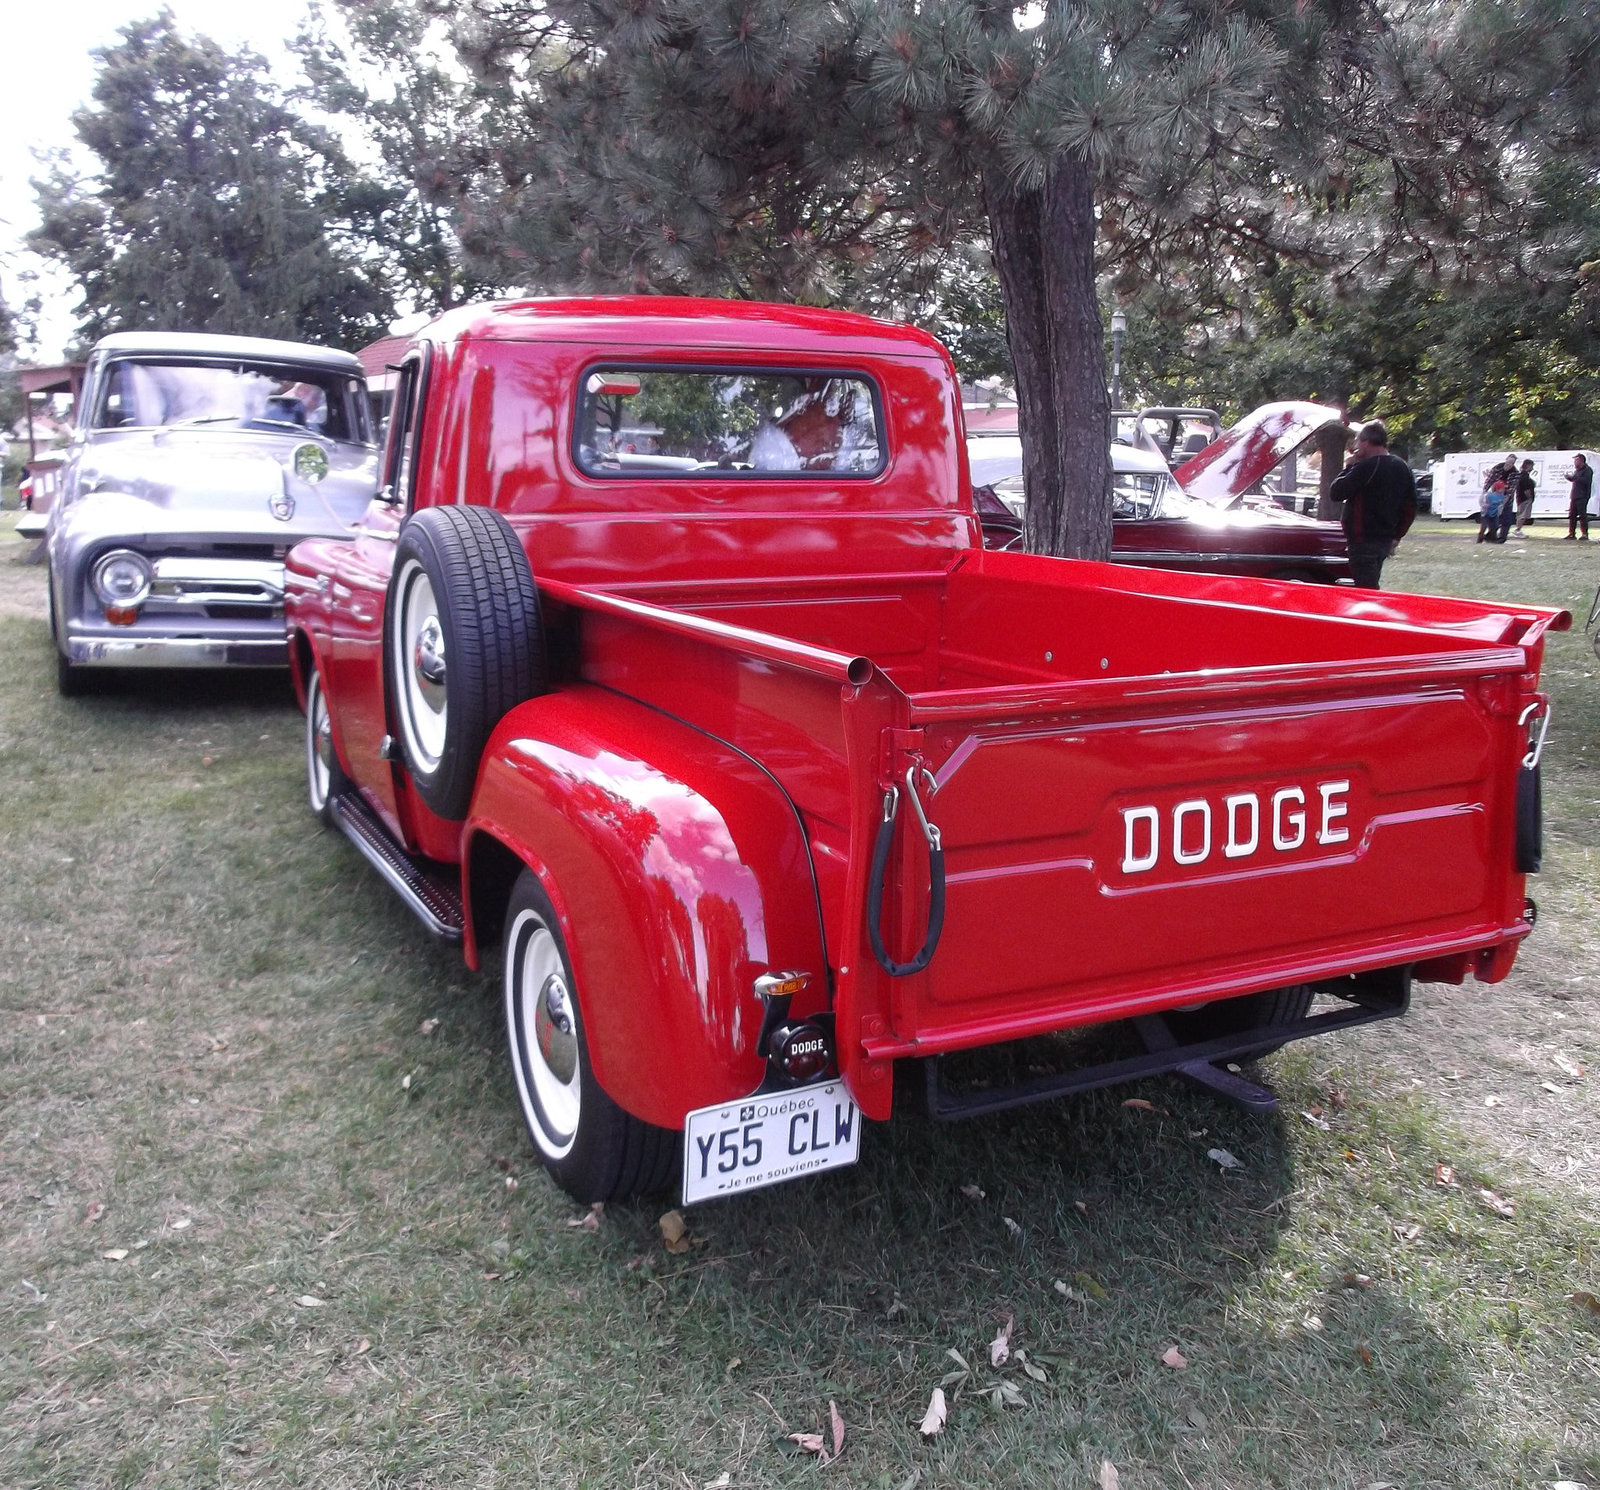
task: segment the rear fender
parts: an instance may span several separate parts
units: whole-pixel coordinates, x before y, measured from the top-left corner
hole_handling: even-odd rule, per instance
[[[755,977],[776,969],[812,973],[811,987],[794,1004],[795,1015],[827,1007],[827,969],[810,854],[794,805],[766,772],[725,743],[625,697],[580,685],[527,701],[505,715],[486,750],[464,838],[469,956],[496,934],[508,887],[508,853],[535,872],[556,910],[568,948],[594,1072],[605,1092],[636,1117],[665,1128],[680,1128],[688,1110],[752,1093],[764,1077],[764,1061],[755,1051],[764,1011],[752,992]]]

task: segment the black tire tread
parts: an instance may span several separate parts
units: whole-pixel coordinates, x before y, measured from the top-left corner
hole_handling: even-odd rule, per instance
[[[507,710],[546,689],[545,653],[538,595],[525,553],[513,528],[501,513],[484,507],[457,505],[422,509],[409,518],[401,533],[397,563],[410,550],[439,581],[436,596],[445,620],[450,667],[451,742],[437,770],[430,775],[411,769],[413,781],[431,809],[446,819],[458,820],[466,815],[484,745]]]

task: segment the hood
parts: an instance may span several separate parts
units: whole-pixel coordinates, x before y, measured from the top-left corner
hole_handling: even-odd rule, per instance
[[[123,508],[124,520],[143,514],[135,526],[155,531],[252,533],[288,543],[305,536],[342,534],[358,522],[376,490],[377,452],[373,448],[342,443],[307,434],[288,436],[242,431],[144,430],[103,433],[85,441],[69,503]],[[306,444],[318,446],[328,458],[328,474],[316,484],[303,480],[292,470],[295,452]]]
[[[1301,401],[1268,403],[1251,412],[1213,442],[1175,468],[1173,474],[1189,494],[1214,506],[1234,505],[1252,487],[1321,430],[1331,425],[1346,427],[1339,409]]]

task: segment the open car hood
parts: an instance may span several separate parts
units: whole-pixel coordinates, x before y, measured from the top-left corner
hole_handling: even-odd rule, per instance
[[[1251,412],[1209,445],[1174,468],[1173,475],[1190,496],[1221,508],[1237,504],[1246,492],[1307,441],[1329,425],[1345,426],[1339,409],[1303,401],[1284,401],[1265,404]]]

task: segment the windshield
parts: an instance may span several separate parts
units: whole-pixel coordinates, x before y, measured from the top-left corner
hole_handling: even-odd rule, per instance
[[[1117,520],[1141,520],[1154,518],[1191,516],[1205,507],[1186,496],[1176,482],[1165,473],[1114,471],[1112,515]],[[992,490],[1019,519],[1023,516],[1025,504],[1024,481],[1020,473],[992,482]]]
[[[238,361],[189,361],[178,359],[123,358],[110,361],[105,370],[90,427],[104,429],[191,426],[282,433],[303,432],[345,442],[368,444],[371,439],[363,386],[356,378],[320,369]]]

